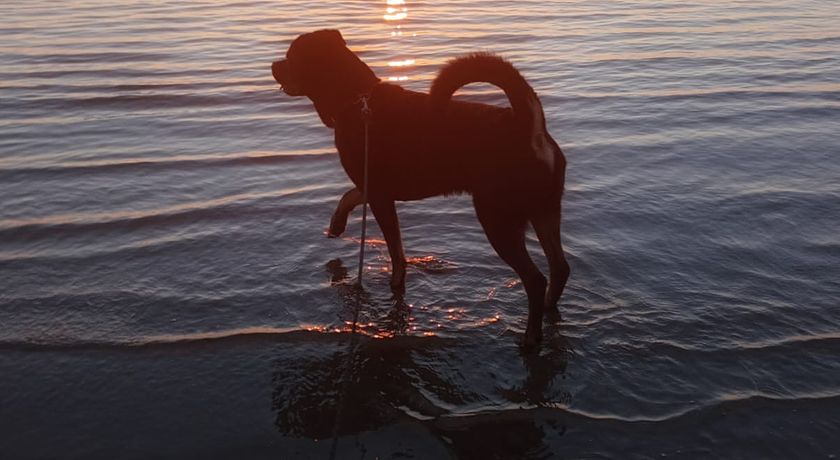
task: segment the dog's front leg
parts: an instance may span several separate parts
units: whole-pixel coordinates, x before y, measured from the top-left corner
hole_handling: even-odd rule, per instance
[[[392,265],[391,288],[394,293],[403,293],[405,290],[406,262],[402,244],[398,218],[396,213],[395,202],[392,200],[386,200],[372,199],[370,202],[371,209],[378,224],[383,233],[387,244]]]
[[[353,188],[344,194],[340,200],[334,213],[331,219],[327,237],[334,238],[339,236],[344,232],[350,212],[358,205],[362,203],[363,199],[362,193],[356,188]]]

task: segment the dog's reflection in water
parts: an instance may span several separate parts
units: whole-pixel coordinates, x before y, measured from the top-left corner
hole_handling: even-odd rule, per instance
[[[377,307],[375,299],[357,287],[339,259],[325,264],[330,281],[342,300],[341,316],[345,325],[340,331],[349,332],[351,318],[358,318],[357,333],[313,333],[284,347],[284,353],[274,360],[272,406],[276,413],[275,423],[280,431],[290,435],[321,439],[375,430],[407,420],[424,425],[430,431],[462,444],[458,449],[467,449],[476,440],[460,427],[451,425],[455,408],[472,406],[479,402],[504,405],[505,401],[527,407],[546,405],[548,399],[561,404],[568,403],[567,393],[557,394],[557,377],[565,373],[569,356],[566,341],[555,328],[548,328],[540,353],[526,353],[507,341],[495,341],[487,344],[465,343],[464,338],[425,337],[411,334],[409,306],[401,296],[396,296],[382,308]],[[486,347],[498,347],[501,363],[511,363],[509,353],[520,353],[525,373],[522,384],[509,388],[495,387],[491,384],[480,389],[464,377],[471,359],[489,359],[495,352]],[[483,442],[485,448],[496,442],[506,445],[514,438],[528,439],[539,444],[544,435],[542,426],[509,419],[504,426],[512,426],[514,431]],[[476,417],[476,423],[486,424],[485,417]],[[493,373],[488,371],[488,379],[494,379]],[[522,372],[514,367],[512,373]]]
[[[406,334],[409,330],[411,306],[405,302],[404,295],[395,292],[389,300],[390,307],[384,317],[376,315],[383,311],[377,305],[366,290],[349,278],[348,271],[340,259],[335,259],[328,262],[325,266],[329,275],[331,284],[338,292],[343,304],[342,316],[345,326],[343,330],[353,329],[357,332],[377,338],[388,338]]]
[[[384,317],[369,293],[351,279],[341,260],[336,258],[326,264],[331,286],[336,289],[342,302],[340,314],[343,326],[332,330],[344,334],[317,334],[313,340],[297,344],[294,351],[275,360],[273,380],[272,406],[277,413],[275,423],[279,430],[287,434],[319,439],[374,430],[405,417],[405,412],[399,407],[407,407],[427,417],[435,417],[446,413],[428,400],[417,390],[414,380],[419,375],[442,386],[450,385],[430,370],[418,366],[413,359],[432,352],[431,338],[405,336],[409,329],[410,308],[402,296],[396,295],[391,299],[390,307]],[[419,374],[413,374],[410,369],[416,369]],[[441,344],[443,339],[433,338]]]

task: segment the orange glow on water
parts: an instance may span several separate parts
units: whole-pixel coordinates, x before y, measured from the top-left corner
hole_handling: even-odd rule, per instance
[[[405,56],[405,39],[416,34],[405,34],[403,28],[405,23],[408,18],[408,6],[404,0],[387,0],[385,11],[383,18],[387,24],[391,27],[390,36],[393,40],[389,48],[398,55],[394,59],[390,59],[387,64],[390,69],[404,69],[414,65],[416,61],[412,58]],[[410,78],[404,73],[400,73],[387,76],[387,81],[394,82],[401,82],[406,81]]]
[[[409,66],[415,64],[415,60],[413,59],[406,59],[402,60],[389,61],[388,64],[391,67],[396,67]]]
[[[405,19],[408,17],[407,8],[403,8],[400,12],[395,8],[388,8],[386,14],[382,17],[387,21],[400,21]]]
[[[403,12],[399,12],[401,13],[391,14],[387,14],[383,16],[386,21],[396,21],[404,19],[407,17],[407,13]]]
[[[309,332],[313,332],[325,334],[345,334],[354,333],[375,339],[387,339],[397,337],[397,332],[381,328],[375,323],[371,322],[365,323],[358,323],[354,325],[352,321],[344,321],[342,325],[331,326],[321,325],[302,325],[301,329]]]

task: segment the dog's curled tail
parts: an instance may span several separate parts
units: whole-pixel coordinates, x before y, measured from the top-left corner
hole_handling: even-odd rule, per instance
[[[533,130],[543,129],[545,124],[543,110],[535,92],[520,73],[511,63],[496,55],[489,53],[473,53],[449,61],[441,70],[433,82],[430,91],[430,103],[433,111],[442,111],[446,106],[454,93],[460,88],[470,83],[483,82],[492,84],[502,89],[509,100],[516,118],[522,121],[523,125]]]

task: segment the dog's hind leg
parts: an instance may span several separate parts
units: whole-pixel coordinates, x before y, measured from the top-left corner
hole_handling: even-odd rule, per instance
[[[499,256],[515,271],[522,281],[527,294],[529,311],[524,343],[525,347],[533,347],[542,339],[542,323],[545,292],[547,281],[528,254],[525,243],[525,232],[528,220],[521,210],[507,209],[500,209],[496,202],[495,197],[482,197],[476,196],[473,201],[479,221],[484,229],[489,241]]]
[[[394,200],[370,200],[370,206],[378,225],[382,231],[387,244],[392,265],[391,286],[392,291],[397,294],[402,294],[405,290],[406,262],[402,244],[398,218],[396,211]]]
[[[531,216],[531,222],[545,253],[550,268],[550,280],[548,290],[545,297],[545,304],[546,312],[556,313],[558,301],[562,294],[570,273],[570,268],[564,254],[561,239],[561,220],[560,209],[556,208]]]
[[[332,216],[327,236],[333,238],[340,236],[344,232],[350,212],[357,206],[362,203],[363,199],[362,193],[356,188],[352,188],[342,196]]]

